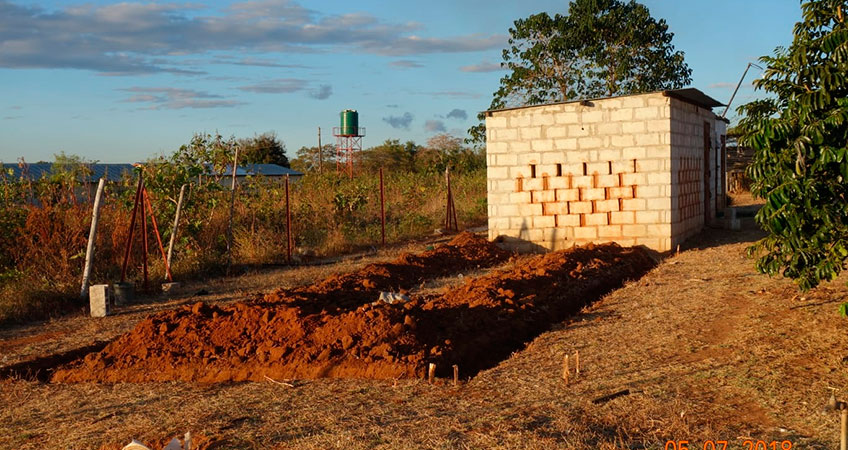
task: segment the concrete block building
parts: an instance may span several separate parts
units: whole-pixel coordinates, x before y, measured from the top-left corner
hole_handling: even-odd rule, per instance
[[[722,104],[696,89],[680,89],[644,94],[496,110],[486,112],[487,145],[488,232],[491,239],[499,238],[516,250],[554,250],[591,242],[616,242],[624,246],[643,245],[661,252],[671,250],[715,219],[725,206],[724,155],[726,121],[711,111]]]

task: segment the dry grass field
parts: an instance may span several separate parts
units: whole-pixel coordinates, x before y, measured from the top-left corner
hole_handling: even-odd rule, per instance
[[[728,441],[731,449],[747,449],[746,440],[776,443],[776,448],[835,448],[839,414],[821,412],[832,387],[844,397],[848,378],[848,320],[837,315],[837,306],[848,294],[845,277],[801,295],[790,281],[757,274],[744,249],[759,235],[754,231],[709,230],[677,255],[668,257],[641,279],[628,283],[567,321],[542,334],[498,365],[454,386],[446,379],[431,385],[423,380],[363,380],[341,379],[291,380],[289,386],[271,381],[203,385],[178,382],[133,384],[49,384],[17,378],[0,380],[0,448],[119,448],[133,438],[158,444],[191,430],[204,448],[631,448],[664,449],[668,440],[689,440],[689,448],[702,450],[707,441]],[[115,338],[149,314],[199,300],[227,304],[279,286],[301,285],[375,261],[386,261],[407,250],[422,251],[425,243],[415,243],[325,266],[272,269],[185,286],[188,294],[205,288],[209,295],[149,301],[102,319],[73,316],[0,332],[0,367]],[[562,357],[580,350],[581,374],[566,384],[562,378]],[[488,272],[483,270],[428,282],[419,290],[438,290]],[[626,389],[630,394],[595,404],[591,400]]]

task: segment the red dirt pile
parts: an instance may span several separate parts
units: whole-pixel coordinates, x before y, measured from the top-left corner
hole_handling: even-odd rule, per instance
[[[360,286],[363,278],[355,275],[333,277],[315,286],[298,290],[296,302],[280,296],[275,302],[239,303],[221,308],[200,303],[152,316],[106,348],[54,373],[53,382],[95,381],[108,382],[134,382],[179,380],[204,382],[327,377],[373,378],[422,377],[428,363],[436,363],[441,375],[448,375],[451,364],[458,364],[466,376],[493,365],[532,338],[604,294],[647,272],[655,263],[644,250],[610,245],[582,247],[532,258],[517,267],[472,280],[441,295],[414,299],[404,304],[369,303],[331,315],[324,304],[321,310],[301,307],[311,289],[322,292],[319,286],[348,286],[335,292],[346,293]],[[445,259],[428,263],[436,265],[430,273],[456,271],[456,267],[446,268]],[[381,287],[393,281],[391,272],[371,279]],[[322,301],[330,301],[332,297],[318,297]]]
[[[405,291],[426,280],[452,275],[474,269],[491,267],[506,261],[512,254],[485,239],[470,233],[464,232],[455,237],[448,243],[417,255],[409,253],[403,254],[393,262],[372,264],[354,272],[331,276],[315,284],[293,289],[282,289],[267,295],[254,304],[273,304],[282,302],[301,307],[304,311],[315,312],[337,312],[357,307],[374,301],[382,291],[394,292]]]

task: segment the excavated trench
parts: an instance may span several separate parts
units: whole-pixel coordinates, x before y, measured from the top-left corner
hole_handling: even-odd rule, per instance
[[[425,280],[503,263],[511,256],[486,240],[464,233],[446,245],[418,255],[404,255],[395,262],[371,265],[353,273],[333,276],[310,286],[277,291],[260,298],[224,306],[199,303],[150,316],[100,350],[52,370],[51,382],[137,382],[178,380],[207,383],[252,380],[333,377],[381,379],[424,376],[429,363],[437,364],[437,376],[451,376],[453,363],[460,366],[465,377],[497,364],[527,342],[629,280],[639,278],[656,264],[643,248],[623,248],[614,244],[580,247],[530,258],[509,268],[504,268],[433,295],[413,296],[410,301],[394,304],[375,302],[380,292],[410,289]]]

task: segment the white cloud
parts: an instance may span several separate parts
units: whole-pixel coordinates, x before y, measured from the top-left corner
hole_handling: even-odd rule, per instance
[[[422,29],[417,23],[388,23],[368,14],[326,15],[287,0],[255,0],[238,2],[223,10],[213,10],[197,4],[143,2],[125,2],[108,5],[80,4],[54,10],[0,0],[0,68],[69,68],[90,70],[111,75],[169,72],[181,74],[198,74],[197,70],[188,69],[175,57],[231,51],[259,53],[275,53],[352,51],[393,56],[435,53],[470,52],[503,47],[506,37],[499,35],[472,35],[448,37],[422,37],[411,34]]]
[[[446,128],[444,122],[439,120],[427,120],[424,125],[425,130],[429,132],[435,133],[440,132],[445,132]]]
[[[479,63],[460,67],[460,70],[464,72],[470,72],[474,73],[485,72],[489,72],[502,71],[507,69],[502,68],[499,63],[493,63],[486,61],[484,61]]]
[[[412,121],[414,117],[410,112],[406,112],[402,115],[398,116],[392,116],[384,117],[382,120],[390,125],[392,128],[409,130]]]
[[[211,94],[206,92],[187,89],[183,89],[163,87],[131,87],[120,90],[135,94],[125,99],[124,102],[135,103],[145,103],[149,105],[141,109],[151,109],[156,110],[160,109],[209,108],[232,107],[244,104],[243,102],[232,100],[228,100],[219,95]]]

